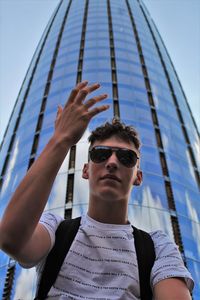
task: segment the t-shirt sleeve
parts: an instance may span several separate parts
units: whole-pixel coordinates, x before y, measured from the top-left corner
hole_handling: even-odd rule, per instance
[[[51,246],[50,250],[51,250],[55,242],[55,233],[59,225],[63,219],[63,218],[59,216],[48,212],[44,212],[41,217],[39,223],[43,225],[46,229],[48,232],[50,236],[51,242]]]
[[[187,269],[184,264],[180,253],[176,244],[170,240],[168,236],[164,232],[160,231],[155,231],[150,234],[154,242],[156,258],[154,265],[151,272],[151,287],[155,286],[155,284],[164,279],[170,278],[177,277],[183,278],[189,290],[192,291],[194,286],[194,282],[190,273]]]
[[[63,219],[63,218],[57,215],[51,214],[53,213],[44,212],[41,217],[39,223],[41,224],[45,227],[48,232],[50,236],[51,242],[51,246],[49,250],[49,253],[54,245],[55,241],[55,233],[57,229],[57,228]],[[26,268],[31,268],[35,266],[35,264],[25,264],[19,263],[21,267]],[[44,259],[44,257],[42,260],[43,263]],[[37,263],[40,264],[41,262]]]

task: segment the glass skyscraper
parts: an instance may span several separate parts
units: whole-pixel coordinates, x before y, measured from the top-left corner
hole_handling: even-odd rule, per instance
[[[88,201],[88,182],[81,179],[81,169],[87,158],[88,145],[87,138],[93,128],[118,115],[124,122],[135,126],[140,133],[143,145],[141,153],[142,157],[141,165],[144,175],[143,185],[132,190],[129,205],[129,220],[137,226],[148,231],[162,228],[178,245],[184,260],[195,281],[193,300],[200,299],[200,205],[199,184],[200,180],[199,169],[200,162],[199,135],[186,98],[170,58],[152,19],[141,0],[62,0],[49,21],[36,50],[18,96],[1,146],[0,159],[0,216],[16,188],[53,133],[57,107],[64,104],[72,88],[82,80],[102,83],[101,93],[109,93],[109,98],[103,102],[110,104],[111,108],[93,119],[84,135],[78,144],[72,147],[60,169],[53,186],[46,209],[67,218],[74,217],[86,213]],[[23,269],[5,254],[0,251],[0,298],[5,299],[33,299],[35,284],[35,269]]]

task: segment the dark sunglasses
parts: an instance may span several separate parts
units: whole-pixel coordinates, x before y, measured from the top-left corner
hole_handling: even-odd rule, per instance
[[[95,163],[101,163],[105,161],[111,156],[113,152],[115,152],[118,160],[119,160],[120,163],[129,168],[131,168],[135,166],[139,158],[137,155],[137,153],[132,150],[124,148],[115,147],[103,146],[94,146],[89,152],[89,158]]]

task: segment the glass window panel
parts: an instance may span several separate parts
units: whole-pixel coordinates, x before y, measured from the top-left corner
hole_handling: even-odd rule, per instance
[[[66,77],[68,73],[69,74],[72,73],[77,72],[77,68],[78,60],[77,62],[78,57],[76,54],[77,58],[75,61],[74,58],[74,54],[72,59],[68,58],[66,60],[64,63],[58,62],[55,69],[54,70],[53,76],[52,80],[54,81],[55,78],[59,78],[61,76]]]
[[[70,41],[64,41],[62,46],[68,49],[68,53],[69,51],[70,53],[75,49],[76,49],[78,50],[73,52],[75,53],[79,53],[80,45],[80,40],[78,41],[74,41],[73,43]]]
[[[39,116],[36,116],[36,118],[32,120],[31,119],[29,124],[27,121],[22,128],[20,125],[17,135],[18,138],[19,136],[20,140],[19,142],[21,142],[21,139],[25,139],[31,137],[29,136],[34,136],[35,128],[36,130],[37,120],[38,122],[37,117]]]
[[[32,93],[30,93],[26,101],[26,103],[32,102],[33,98],[35,100],[42,99],[44,94],[44,90],[45,86],[42,86],[40,89],[36,90]]]
[[[190,189],[186,189],[182,187],[182,191],[184,191],[183,201],[185,200],[185,202],[187,209],[187,216],[193,221],[199,224],[200,226],[200,214],[199,197],[199,193],[198,191],[194,191]]]
[[[78,55],[77,54],[79,53],[75,53],[67,55],[66,56],[67,50],[64,56],[64,54],[63,54],[57,58],[56,63],[56,68],[60,67],[64,65],[66,65],[67,68],[68,63],[70,64],[74,63],[72,64],[77,64],[76,61],[76,59]]]
[[[131,118],[130,119],[134,117],[135,120],[140,122],[149,123],[151,124],[152,122],[152,120],[150,112],[148,107],[146,106],[138,105],[138,104],[134,106],[133,105],[125,104],[121,103],[123,104],[120,104],[120,110],[122,118],[123,116],[127,118],[127,119]]]
[[[14,284],[12,293],[13,295],[13,299],[33,299],[35,295],[36,281],[36,273],[35,268],[27,269],[25,269],[21,268],[17,263],[16,266],[15,277]]]
[[[59,104],[63,105],[66,102],[62,103],[64,102],[61,102],[60,95],[60,93],[56,93],[53,95],[48,95],[48,98],[46,104],[46,110],[50,110],[55,109],[56,111]]]
[[[65,201],[67,186],[67,173],[61,173],[57,175],[52,188],[51,192],[49,196],[48,201],[46,205],[45,210],[50,210],[55,208],[64,207],[65,205]],[[67,167],[66,170],[67,172]]]
[[[94,71],[92,70],[86,70],[84,69],[82,74],[82,78],[88,78],[86,79],[90,81],[88,82],[98,82],[102,84],[103,87],[103,83],[107,83],[106,82],[110,83],[111,81],[111,73],[109,72],[103,72],[101,71],[97,73],[94,69]],[[102,93],[102,88],[101,91]]]
[[[4,195],[13,193],[24,176],[26,172],[28,163],[26,162],[25,161],[24,166],[21,167],[20,170],[15,169],[15,170],[8,171],[4,177],[4,183],[1,192],[1,197],[4,197]]]
[[[57,113],[57,109],[52,108],[54,109],[50,110],[46,111],[48,110],[46,110],[44,115],[42,127],[44,129],[50,127],[54,127],[54,125],[56,118]]]
[[[120,17],[114,14],[111,14],[115,17],[113,19],[112,17],[112,22],[114,35],[116,39],[119,37],[123,38],[123,34],[126,37],[133,38],[133,29],[129,20],[130,20],[129,17],[127,18]],[[121,22],[118,22],[119,21]]]
[[[190,186],[196,185],[195,179],[193,173],[191,173],[189,168],[188,163],[180,159],[177,159],[177,157],[167,153],[166,154],[167,163],[170,175],[170,178],[175,181],[177,181],[183,184]]]
[[[135,93],[134,89],[128,88],[124,86],[123,86],[120,84],[118,84],[118,91],[119,99],[124,99],[126,101],[131,101],[129,102],[133,103],[135,98]]]
[[[109,42],[109,40],[104,38],[105,39],[101,38],[102,39],[97,41],[96,39],[92,40],[86,40],[85,42],[85,46],[88,47],[96,47],[94,46],[98,47],[98,45],[105,47],[110,47]]]
[[[15,140],[12,150],[12,152],[10,156],[9,161],[7,165],[7,170],[11,169],[10,170],[14,168],[17,163],[19,163],[20,160],[24,160],[24,157],[25,159],[27,153],[29,153],[30,149],[32,145],[32,144],[25,145],[27,146],[23,148],[23,151],[20,151],[20,141],[18,137]]]
[[[103,71],[108,73],[108,74],[110,73],[111,65],[109,57],[106,58],[101,56],[102,57],[98,57],[88,58],[84,59],[83,64],[83,68],[85,72],[87,69],[88,73],[90,70],[96,70],[94,71],[99,72]]]
[[[192,275],[193,279],[195,283],[193,293],[193,298],[194,300],[198,300],[200,293],[200,262],[189,259],[186,259],[187,265],[188,268]]]
[[[60,92],[61,93],[63,89],[69,87],[70,83],[74,83],[73,84],[72,86],[76,86],[75,85],[77,75],[74,71],[74,73],[69,74],[63,78],[59,78],[59,80],[53,82],[53,83],[50,88],[49,95],[50,96],[52,96],[56,93]]]
[[[143,173],[143,182],[141,186],[133,189],[131,194],[130,203],[135,203],[139,205],[153,207],[161,210],[164,209],[168,209],[168,206],[163,179],[162,177],[151,174],[144,172]]]
[[[89,184],[88,180],[82,178],[82,171],[77,171],[75,172],[74,181],[74,193],[73,206],[76,206],[82,204],[88,204],[89,196]]]
[[[8,142],[3,144],[3,145],[0,152],[0,174],[1,172],[1,171],[5,162],[6,161],[4,161],[7,155],[8,149],[10,144],[10,140],[8,140]]]
[[[49,127],[44,129],[43,128],[40,134],[39,141],[37,149],[37,158],[47,144],[52,136],[54,131],[54,125],[53,127]]]
[[[187,188],[182,185],[178,183],[171,180],[171,182],[174,198],[175,200],[176,210],[178,214],[188,216],[188,212],[186,203],[187,193]]]
[[[157,147],[157,142],[156,142],[154,129],[152,124],[147,124],[139,122],[137,122],[137,129],[139,133],[142,143],[142,145],[152,146]]]
[[[162,176],[162,172],[160,164],[160,160],[159,156],[158,151],[156,148],[152,148],[145,146],[143,146],[141,150],[141,169],[145,172],[157,174],[161,176]]]
[[[84,164],[88,162],[88,155],[89,143],[87,141],[88,136],[91,134],[89,130],[86,129],[86,132],[85,132],[83,137],[82,138],[76,146],[76,158],[75,167],[77,171],[82,171]]]
[[[3,269],[2,267],[7,265],[9,261],[9,258],[7,254],[1,250],[0,251],[0,278],[2,278],[1,275],[2,275]]]
[[[154,207],[160,209],[165,208],[163,209],[168,209],[168,204],[166,196],[165,188],[163,178],[159,176],[155,176],[152,174],[144,173],[143,176],[143,193],[146,193],[146,197],[147,197],[149,202],[148,202],[150,207]]]
[[[165,232],[170,238],[173,242],[174,240],[174,239],[172,227],[171,220],[169,212],[158,210],[160,209],[154,209],[150,208],[149,211],[150,214],[151,228],[152,231],[157,230],[161,230]]]
[[[99,56],[106,58],[110,56],[110,49],[106,47],[102,47],[98,46],[100,47],[85,47],[84,50],[84,62],[87,58],[91,58],[95,57],[97,60]]]
[[[128,209],[128,217],[131,224],[143,230],[147,231],[151,231],[151,226],[149,213],[149,209],[143,206],[140,206],[129,204]]]
[[[36,123],[38,116],[40,112],[42,102],[41,100],[43,99],[39,99],[34,106],[34,102],[32,105],[27,106],[23,112],[18,129],[18,133],[23,131],[28,127],[33,126],[32,128],[36,127]],[[33,117],[34,115],[34,119]]]
[[[96,38],[98,39],[105,38],[109,38],[108,31],[106,30],[102,30],[101,28],[101,31],[92,30],[88,31],[87,29],[86,35],[86,39],[89,39],[87,40]]]
[[[80,204],[73,204],[72,209],[72,218],[74,218],[84,215],[86,215],[88,210],[88,204],[82,203],[78,203]]]
[[[117,63],[118,59],[123,59],[125,55],[128,58],[132,58],[134,55],[134,57],[136,56],[135,60],[131,62],[138,65],[140,64],[139,57],[137,59],[138,54],[137,53],[137,49],[136,47],[132,47],[132,49],[129,48],[129,49],[123,47],[121,48],[117,46],[119,45],[116,45],[115,48],[115,55],[116,61]]]
[[[134,65],[136,64],[132,64],[134,63],[130,60],[127,60],[119,58],[117,58],[116,61],[117,71],[118,69],[121,70],[133,71],[134,73]]]
[[[145,89],[144,81],[143,77],[137,76],[132,72],[127,72],[117,71],[117,78],[119,83],[122,84],[126,84],[131,86],[132,85],[133,90],[134,88],[135,87]]]
[[[178,216],[179,224],[181,232],[183,245],[184,245],[184,250],[186,257],[196,260],[196,259],[200,260],[200,246],[199,242],[200,238],[200,226],[199,224],[188,219],[184,217],[180,216]]]
[[[4,267],[0,267],[0,298],[3,299],[3,293],[5,281],[6,274],[7,268],[6,266],[2,266]],[[0,256],[1,258],[1,254],[0,252]]]

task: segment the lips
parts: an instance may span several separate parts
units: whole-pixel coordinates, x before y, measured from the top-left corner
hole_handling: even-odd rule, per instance
[[[108,179],[114,180],[120,182],[122,181],[117,177],[117,176],[109,174],[104,175],[106,176],[101,177],[101,180]]]

